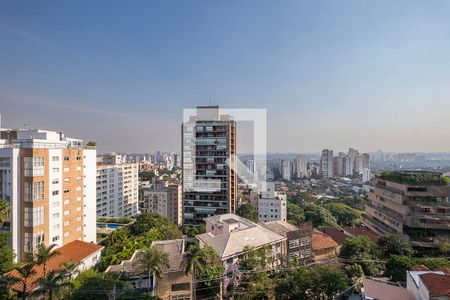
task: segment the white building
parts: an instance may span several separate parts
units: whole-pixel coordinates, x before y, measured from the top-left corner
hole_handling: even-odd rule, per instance
[[[309,177],[309,173],[307,167],[307,160],[304,155],[298,155],[296,159],[296,173],[298,178],[307,178]]]
[[[371,178],[370,169],[366,168],[365,167],[362,171],[362,182],[365,183],[369,181],[370,181]]]
[[[156,213],[168,219],[172,222],[177,225],[182,225],[182,189],[181,185],[175,184],[170,184],[172,185],[165,186],[146,188],[141,189],[141,193],[140,208],[142,212]]]
[[[79,240],[96,243],[95,186],[96,146],[87,146],[82,140],[65,137],[62,133],[36,129],[20,129],[16,130],[0,128],[0,199],[6,199],[10,205],[10,218],[5,224],[2,230],[11,231],[11,246],[16,254],[16,260],[21,261],[40,244],[46,245],[55,244],[60,247],[75,240]]]
[[[322,177],[327,178],[332,177],[334,173],[333,172],[333,150],[325,149],[323,150],[322,151],[322,155],[320,161],[320,173]]]
[[[275,187],[273,182],[267,182],[266,185],[267,191],[262,192],[258,200],[258,213],[260,222],[279,221],[287,221],[287,195],[283,192],[275,191]]]
[[[97,217],[127,217],[136,215],[138,212],[138,193],[139,189],[138,176],[139,163],[123,163],[121,164],[101,164],[97,165],[97,196],[96,209]]]
[[[414,296],[416,300],[445,299],[450,299],[449,286],[450,288],[450,276],[448,272],[440,271],[431,271],[426,267],[422,265],[414,266],[411,271],[407,271],[407,290],[411,292]]]
[[[289,181],[292,179],[293,171],[293,161],[289,160],[281,160],[280,165],[280,169],[281,175],[283,179]]]

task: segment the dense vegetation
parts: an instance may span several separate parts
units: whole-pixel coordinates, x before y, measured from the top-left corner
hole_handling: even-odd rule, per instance
[[[237,208],[236,213],[238,215],[249,220],[254,222],[258,222],[258,211],[254,208],[248,203],[243,203]]]
[[[99,266],[99,270],[102,271],[112,264],[117,264],[124,260],[129,259],[136,250],[149,246],[153,241],[182,238],[182,234],[178,227],[166,219],[156,214],[144,213],[137,216],[135,222],[127,226],[118,229],[113,232],[102,242],[105,247],[103,254],[102,260]]]
[[[392,181],[398,183],[412,185],[437,185],[444,186],[450,183],[450,179],[445,176],[441,177],[440,175],[435,175],[428,173],[408,173],[396,171],[392,172],[388,171],[380,173],[379,178],[386,180]]]

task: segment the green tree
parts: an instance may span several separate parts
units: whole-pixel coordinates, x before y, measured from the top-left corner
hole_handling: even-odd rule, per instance
[[[8,243],[9,233],[0,233],[0,274],[3,274],[11,270],[14,266],[14,259],[15,255],[13,250],[9,245]]]
[[[49,272],[43,277],[38,279],[37,284],[38,282],[39,288],[31,294],[38,297],[43,295],[47,299],[52,300],[54,295],[60,292],[66,286],[70,285],[70,282],[66,281],[63,273],[59,272],[55,270]]]
[[[258,222],[258,212],[248,203],[243,203],[237,208],[236,213],[238,215],[249,220],[254,222]]]
[[[0,227],[2,227],[5,222],[9,219],[9,214],[10,210],[9,203],[5,200],[0,200]]]
[[[309,204],[304,208],[305,214],[305,220],[309,222],[312,222],[314,227],[339,227],[336,220],[327,209],[318,205],[313,204]]]
[[[389,277],[391,281],[405,283],[406,281],[406,272],[419,263],[418,259],[406,256],[392,255],[389,259],[386,264],[385,276]]]
[[[126,281],[120,280],[118,276],[114,274],[104,273],[99,273],[93,269],[89,269],[79,274],[73,281],[74,286],[75,288],[69,299],[76,300],[109,300],[111,296],[115,293],[116,299],[119,299],[121,294],[125,294],[133,291],[130,283]]]
[[[381,252],[382,257],[388,258],[392,255],[399,255],[410,256],[414,254],[412,247],[405,242],[403,238],[397,235],[393,234],[384,234],[377,240],[377,245]]]
[[[54,244],[53,244],[47,247],[43,244],[39,244],[36,249],[35,258],[37,266],[38,265],[42,265],[43,266],[43,270],[44,278],[47,274],[46,271],[46,267],[48,260],[57,255],[59,255],[59,252],[54,248],[58,245]]]
[[[344,290],[347,286],[346,278],[342,271],[335,267],[328,265],[313,265],[307,267],[301,266],[291,271],[283,271],[278,273],[276,278],[278,282],[275,288],[276,299],[285,300],[296,299],[300,300],[313,299],[330,299],[338,293]]]
[[[340,252],[340,256],[345,259],[354,261],[361,266],[365,274],[369,276],[378,276],[382,269],[382,265],[378,261],[378,251],[373,241],[368,238],[364,236],[359,236],[357,237],[347,238],[341,248]]]
[[[152,273],[154,276],[154,285],[156,288],[156,278],[161,278],[163,273],[163,269],[169,266],[169,260],[168,255],[164,252],[154,248],[150,247],[151,248],[144,248],[139,254],[136,264],[136,266],[139,270],[147,272],[148,278],[150,280]],[[150,283],[148,286],[148,292],[150,295]]]
[[[11,289],[12,287],[15,283],[19,282],[19,279],[16,278],[11,276],[5,276],[4,274],[0,274],[0,299],[3,300],[13,299],[14,295],[15,297],[15,293],[13,293]]]
[[[364,278],[364,273],[362,268],[360,265],[356,264],[350,264],[352,265],[347,265],[345,268],[347,275],[347,276],[349,280],[352,285],[356,284],[363,276]]]
[[[24,300],[29,296],[29,292],[28,290],[30,281],[30,277],[31,277],[37,273],[34,269],[35,265],[34,262],[30,262],[16,268],[15,269],[16,273],[12,276],[17,279],[15,280],[20,283],[20,288],[17,289],[15,288],[12,289],[18,294],[20,298]]]
[[[445,255],[449,255],[450,253],[450,242],[444,242],[439,246],[439,250],[441,254]]]
[[[288,202],[287,209],[287,220],[291,223],[295,225],[301,225],[305,220],[305,215],[304,211],[299,205],[292,203]]]
[[[359,221],[360,216],[360,212],[343,203],[333,203],[325,205],[325,207],[333,216],[337,221],[337,222],[340,226],[347,227],[352,227],[358,224],[360,220]]]

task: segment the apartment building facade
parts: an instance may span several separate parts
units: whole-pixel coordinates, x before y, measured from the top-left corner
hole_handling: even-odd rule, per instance
[[[450,205],[449,201],[450,187],[440,173],[432,172],[411,172],[404,171],[400,172],[383,173],[375,178],[375,186],[369,193],[368,198],[369,202],[366,208],[366,213],[363,217],[363,221],[366,226],[378,233],[390,233],[397,234],[405,238],[407,242],[416,247],[433,248],[438,248],[443,242],[450,241]]]
[[[261,192],[257,200],[257,206],[259,218],[259,221],[263,222],[274,221],[287,221],[287,196],[285,192],[279,191],[275,191],[275,184],[272,182],[266,182],[266,191]]]
[[[168,218],[172,222],[177,225],[182,225],[182,189],[181,185],[177,184],[171,184],[161,187],[156,187],[142,188],[140,192],[140,210],[143,212],[156,213],[162,216]]]
[[[320,170],[322,177],[327,178],[331,177],[334,175],[333,170],[333,150],[325,149],[323,150],[322,151],[322,155],[320,161]]]
[[[230,116],[222,114],[218,106],[197,106],[196,114],[184,122],[182,126],[182,154],[183,214],[183,224],[192,225],[203,224],[203,219],[211,216],[234,212],[236,208],[237,196],[237,177],[234,170],[236,165],[236,124]]]
[[[10,218],[3,229],[11,232],[11,245],[16,254],[16,260],[20,261],[26,258],[26,254],[34,251],[38,245],[43,244],[47,246],[55,244],[59,247],[76,240],[96,243],[95,186],[96,151],[94,146],[87,146],[82,140],[65,137],[62,133],[36,129],[0,129],[0,198],[8,200],[10,207]]]
[[[139,197],[139,186],[138,177],[139,163],[120,163],[118,164],[98,164],[96,172],[96,211],[97,217],[128,217],[136,215],[138,213],[139,205],[138,201]]]

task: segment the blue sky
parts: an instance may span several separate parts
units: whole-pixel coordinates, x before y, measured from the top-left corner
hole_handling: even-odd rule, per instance
[[[268,108],[268,150],[287,152],[312,152],[327,147],[341,151],[352,145],[364,151],[381,149],[389,151],[450,151],[450,145],[450,22],[450,1],[208,1],[0,1],[0,111],[5,127],[20,127],[24,124],[65,132],[69,135],[97,141],[101,151],[121,151],[136,152],[179,149],[179,129],[183,109],[210,102],[229,108]]]

